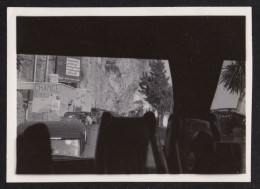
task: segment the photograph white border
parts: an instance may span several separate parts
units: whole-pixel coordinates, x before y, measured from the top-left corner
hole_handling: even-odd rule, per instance
[[[6,180],[8,182],[251,182],[251,117],[252,95],[252,18],[251,7],[201,7],[149,8],[140,7],[138,8],[35,8],[22,8],[8,7],[7,12],[7,133]],[[17,121],[16,117],[17,113],[16,107],[17,103],[16,57],[16,17],[19,16],[98,16],[245,16],[246,18],[246,127],[246,174],[228,174],[222,175],[218,174],[210,175],[188,174],[171,174],[133,175],[87,175],[83,174],[71,175],[18,175],[15,173],[16,167],[16,135]]]

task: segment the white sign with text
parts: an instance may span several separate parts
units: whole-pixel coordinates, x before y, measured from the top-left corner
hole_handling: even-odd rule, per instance
[[[71,58],[67,58],[66,67],[66,75],[77,76],[81,75],[80,74],[80,60]]]

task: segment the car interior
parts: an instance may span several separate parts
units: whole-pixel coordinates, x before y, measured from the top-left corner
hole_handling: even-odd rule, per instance
[[[135,118],[117,117],[108,112],[103,114],[99,128],[96,149],[94,158],[52,162],[51,164],[48,137],[48,133],[43,125],[38,129],[31,127],[22,138],[17,137],[17,174],[130,174],[169,174],[192,173],[241,173],[244,169],[242,154],[239,146],[234,146],[236,159],[232,156],[224,156],[223,153],[231,153],[229,149],[223,146],[216,149],[215,143],[220,140],[220,130],[216,118],[209,110],[217,87],[222,65],[224,60],[232,60],[245,61],[246,54],[245,45],[245,17],[239,16],[144,16],[140,17],[136,16],[126,17],[111,16],[95,17],[17,17],[17,54],[31,54],[79,56],[154,59],[161,59],[169,61],[170,70],[174,93],[174,107],[173,114],[169,117],[165,141],[163,145],[159,142],[158,132],[154,113],[148,112],[143,117]],[[43,137],[42,132],[46,133],[46,138],[41,140],[43,144],[39,153],[19,151],[21,149],[29,149],[21,146],[26,140],[25,145],[35,144],[35,138]],[[191,131],[192,138],[186,139],[181,133],[186,131],[192,123],[200,132]],[[218,166],[218,161],[225,162],[236,162],[235,164]],[[218,158],[214,154],[216,150],[220,151]],[[196,164],[189,164],[196,157]],[[23,168],[30,164],[29,168]],[[186,147],[187,143],[192,145]]]
[[[145,114],[142,118],[118,118],[114,117],[109,113],[105,113],[102,117],[102,121],[99,130],[98,141],[96,149],[96,167],[97,173],[104,174],[131,174],[168,173],[166,162],[164,158],[162,150],[159,144],[155,134],[156,126],[156,122],[155,115],[151,112]],[[149,160],[148,156],[154,158],[154,160]],[[152,155],[147,155],[148,153],[152,153]]]

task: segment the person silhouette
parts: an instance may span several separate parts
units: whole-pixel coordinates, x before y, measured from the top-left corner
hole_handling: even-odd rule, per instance
[[[17,171],[16,169],[17,174],[44,174],[51,173],[51,166],[52,162],[51,155],[52,151],[50,141],[50,135],[48,129],[46,125],[42,123],[39,123],[26,128],[23,134],[17,137]]]

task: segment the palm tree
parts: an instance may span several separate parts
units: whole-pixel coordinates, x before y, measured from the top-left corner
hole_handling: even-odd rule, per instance
[[[224,85],[224,89],[228,91],[230,91],[231,94],[235,94],[234,93],[239,95],[239,97],[237,105],[237,111],[241,110],[240,109],[240,107],[245,95],[245,62],[243,61],[232,61],[232,63],[231,64],[224,67],[220,77],[220,82],[219,80],[220,85],[222,82]]]

